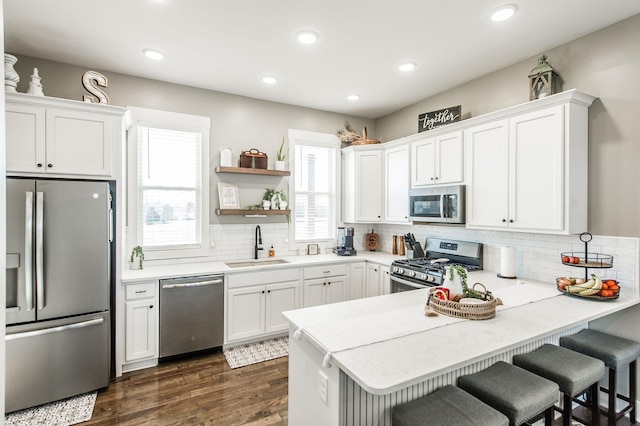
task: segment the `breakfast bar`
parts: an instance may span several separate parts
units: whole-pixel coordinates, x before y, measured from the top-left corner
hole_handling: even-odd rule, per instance
[[[284,312],[290,324],[289,387],[289,420],[291,424],[318,425],[391,425],[391,408],[397,404],[419,398],[447,384],[455,383],[458,376],[479,371],[500,360],[510,362],[513,355],[531,351],[545,343],[556,344],[561,336],[572,334],[588,326],[589,322],[637,304],[640,300],[637,282],[625,287],[619,298],[605,301],[570,297],[558,291],[554,283],[525,280],[502,279],[487,270],[470,273],[470,283],[481,282],[502,302],[493,318],[485,320],[469,320],[440,315],[426,317],[424,309],[428,294],[428,289],[411,291]]]

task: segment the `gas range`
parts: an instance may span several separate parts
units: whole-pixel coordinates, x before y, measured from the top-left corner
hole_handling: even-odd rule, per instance
[[[433,286],[438,286],[442,284],[445,271],[445,266],[455,264],[461,265],[468,271],[481,270],[483,266],[482,257],[482,244],[478,243],[453,240],[437,239],[433,238],[426,241],[425,246],[425,256],[411,259],[399,259],[392,262],[391,269],[391,293]]]

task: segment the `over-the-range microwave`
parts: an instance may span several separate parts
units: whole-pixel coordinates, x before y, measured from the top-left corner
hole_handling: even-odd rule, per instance
[[[456,185],[454,186],[447,186],[411,189],[409,193],[409,203],[410,219],[414,221],[423,222],[465,224],[465,185]]]

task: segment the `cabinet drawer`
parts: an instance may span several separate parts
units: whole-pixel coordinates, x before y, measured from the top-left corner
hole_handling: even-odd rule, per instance
[[[255,272],[251,272],[234,274],[229,274],[226,276],[228,288],[236,288],[254,285],[258,285],[291,281],[298,281],[300,273],[298,268],[293,269],[284,269]]]
[[[332,265],[328,265],[313,267],[308,267],[304,268],[304,279],[309,279],[327,277],[331,276],[346,275],[347,273],[347,264],[333,264]]]
[[[153,282],[134,284],[126,284],[126,300],[132,300],[144,298],[155,297],[157,292],[157,282]]]

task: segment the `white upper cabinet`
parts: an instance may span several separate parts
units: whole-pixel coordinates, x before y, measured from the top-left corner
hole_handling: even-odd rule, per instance
[[[464,181],[464,156],[463,131],[456,131],[415,141],[411,143],[411,188],[440,184],[446,184]]]
[[[546,99],[519,106],[517,111],[502,110],[502,116],[465,129],[465,137],[467,162],[467,228],[506,229],[515,231],[560,234],[571,234],[583,232],[587,229],[588,108],[594,97],[575,91],[568,91]]]
[[[6,119],[7,173],[22,175],[46,174],[54,176],[65,176],[69,175],[102,178],[115,177],[113,152],[121,147],[123,132],[122,118],[125,110],[123,108],[92,104],[61,99],[36,97],[22,94],[6,94]]]
[[[408,213],[409,207],[408,199],[409,185],[409,147],[406,143],[402,145],[396,146],[384,150],[384,164],[385,168],[384,173],[385,178],[384,193],[384,222],[391,223],[409,223]]]
[[[343,150],[343,222],[352,223],[378,223],[382,221],[383,198],[383,174],[382,149],[377,145],[374,149],[355,150],[351,148]]]

